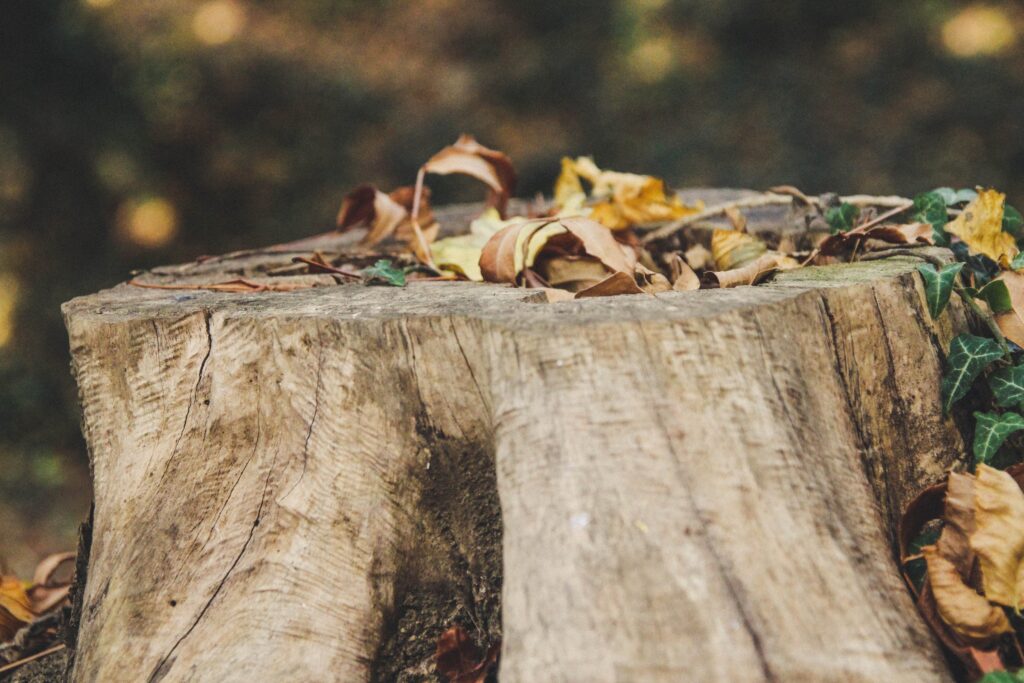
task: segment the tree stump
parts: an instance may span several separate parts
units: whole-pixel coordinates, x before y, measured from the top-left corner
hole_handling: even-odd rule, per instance
[[[65,313],[95,485],[94,531],[73,678],[77,681],[435,681],[433,654],[440,632],[457,622],[484,648],[501,640],[500,681],[948,681],[947,665],[902,584],[893,554],[893,532],[900,512],[919,489],[938,480],[966,449],[954,420],[940,413],[939,382],[948,341],[967,326],[958,302],[935,324],[926,311],[915,259],[906,257],[789,272],[764,286],[547,304],[533,291],[487,284],[419,282],[400,289],[347,284],[283,293],[237,294],[119,287],[66,303]],[[150,273],[149,282],[208,282],[258,273],[289,254],[248,252]],[[309,241],[295,250],[350,243],[344,236]]]

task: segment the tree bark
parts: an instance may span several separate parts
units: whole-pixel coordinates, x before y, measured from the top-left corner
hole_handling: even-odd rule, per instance
[[[433,651],[443,628],[458,622],[484,647],[501,640],[500,681],[938,681],[950,678],[942,656],[901,583],[892,545],[896,519],[917,490],[940,479],[966,450],[954,420],[941,414],[938,386],[948,340],[967,326],[957,302],[934,324],[925,309],[914,258],[797,270],[759,287],[545,304],[531,291],[470,283],[416,283],[401,289],[348,284],[283,293],[240,294],[119,287],[64,306],[96,488],[93,539],[73,677],[76,681],[434,680]],[[276,255],[248,254],[150,274],[150,282],[209,281],[259,273]]]

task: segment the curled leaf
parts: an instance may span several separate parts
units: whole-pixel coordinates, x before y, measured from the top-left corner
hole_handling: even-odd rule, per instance
[[[741,267],[723,271],[706,272],[702,279],[702,285],[708,288],[726,288],[756,284],[777,270],[786,270],[800,267],[799,263],[790,257],[776,252],[768,252]]]
[[[670,276],[672,283],[672,289],[676,291],[690,291],[700,289],[700,279],[681,254],[676,253],[671,255],[669,260]]]
[[[974,478],[969,475],[952,472],[949,476],[946,488],[944,508],[944,524],[936,545],[940,555],[952,562],[961,576],[969,576],[974,562],[974,554],[969,545],[969,537],[975,531],[974,490]]]
[[[441,635],[436,646],[435,660],[438,673],[446,678],[449,683],[483,683],[491,670],[497,662],[500,646],[494,645],[485,654],[461,626],[452,626]]]
[[[988,600],[966,584],[953,563],[941,556],[933,545],[922,549],[927,562],[929,583],[941,618],[958,634],[971,643],[985,643],[1004,633],[1012,632],[1012,628],[1003,610],[991,604]]]
[[[6,642],[11,639],[18,630],[35,618],[30,599],[22,582],[15,577],[6,576],[0,578],[0,642]]]
[[[838,254],[868,239],[878,240],[889,244],[934,244],[932,226],[926,223],[912,223],[908,224],[896,224],[866,225],[834,234],[824,240],[819,247],[820,252],[825,255],[833,255]]]
[[[964,208],[960,216],[945,226],[945,231],[961,238],[974,253],[983,254],[1007,268],[1019,251],[1011,234],[1003,231],[1005,195],[995,190],[985,190],[979,193],[978,197]]]
[[[635,294],[643,294],[644,292],[637,284],[633,276],[624,272],[616,272],[594,285],[576,293],[575,298],[580,299],[585,298]]]
[[[469,234],[444,238],[431,244],[431,253],[434,262],[440,269],[453,271],[473,281],[482,281],[483,277],[479,265],[482,250],[487,241],[504,228],[515,223],[522,222],[521,219],[502,220],[497,210],[491,206],[481,216],[471,222]]]
[[[982,584],[987,600],[1010,607],[1019,612],[1024,606],[1024,493],[1009,474],[983,464],[978,466],[975,481],[975,518],[976,530],[970,537],[970,546],[978,556],[982,572]]]
[[[571,208],[580,201],[578,192],[582,190],[581,177],[592,185],[590,196],[596,201],[589,216],[611,230],[621,230],[641,224],[673,220],[699,211],[701,207],[690,207],[674,196],[668,196],[663,180],[650,176],[601,170],[590,157],[580,157],[575,160],[563,159],[562,172],[556,184],[556,205],[560,208]]]
[[[735,230],[715,229],[712,235],[711,246],[712,257],[717,271],[727,271],[735,269],[755,261],[767,251],[767,247],[763,241],[747,233]]]
[[[509,157],[503,153],[489,148],[477,142],[473,136],[464,133],[454,144],[446,147],[431,157],[423,166],[424,172],[443,175],[452,174],[464,174],[475,178],[485,183],[490,189],[488,204],[493,207],[504,217],[508,201],[515,191],[517,180],[517,174]]]
[[[414,235],[411,218],[414,191],[413,187],[401,187],[387,195],[371,185],[360,185],[348,194],[343,201],[337,219],[337,230],[343,232],[359,227],[365,227],[369,230],[361,242],[364,246],[373,246],[393,236],[404,241],[412,241]],[[419,211],[419,222],[428,241],[436,235],[438,227],[429,206],[429,191],[425,188]]]

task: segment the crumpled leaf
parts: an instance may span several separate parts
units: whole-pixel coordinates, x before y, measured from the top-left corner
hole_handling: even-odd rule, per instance
[[[596,201],[591,210],[590,217],[612,230],[621,230],[642,224],[674,220],[699,211],[703,208],[687,206],[677,197],[668,195],[663,180],[650,176],[601,170],[590,157],[580,157],[574,160],[563,158],[561,174],[556,182],[555,203],[560,209],[571,208],[580,203],[581,177],[592,185],[590,197]]]
[[[973,252],[983,254],[1005,267],[1009,267],[1010,263],[1019,252],[1012,234],[1003,231],[1003,223],[1005,195],[995,190],[985,190],[980,192],[978,198],[966,206],[960,216],[945,226],[945,231],[961,238]]]
[[[633,276],[624,272],[616,272],[598,283],[576,293],[575,299],[621,295],[645,294],[644,290],[638,286]]]
[[[948,413],[954,403],[964,396],[980,373],[993,362],[1005,355],[1002,347],[994,340],[967,334],[962,334],[953,339],[947,359],[948,369],[941,382],[942,403],[944,412]]]
[[[824,240],[819,246],[820,253],[824,255],[835,255],[853,247],[857,244],[869,239],[876,240],[890,244],[934,244],[932,227],[926,223],[891,224],[865,225],[834,234]]]
[[[944,266],[939,270],[932,264],[925,264],[918,267],[924,283],[927,304],[932,318],[937,319],[947,306],[953,287],[956,278],[963,267],[963,263],[956,263]]]
[[[45,614],[65,603],[69,594],[75,569],[76,552],[65,552],[48,555],[38,564],[34,573],[32,585],[26,590],[32,607],[32,611],[37,615]]]
[[[29,597],[22,582],[15,577],[3,576],[0,580],[0,642],[8,642],[18,630],[35,618]]]
[[[676,291],[692,291],[700,288],[700,279],[681,254],[675,253],[669,258],[670,279],[672,283],[672,289]]]
[[[972,450],[978,463],[988,463],[1009,436],[1016,431],[1024,430],[1024,417],[1014,412],[1009,412],[1002,414],[975,412],[976,426]]]
[[[763,241],[752,235],[737,230],[715,229],[712,234],[711,251],[715,269],[719,271],[727,271],[737,269],[754,261],[767,252],[767,247]]]
[[[703,275],[702,285],[708,288],[726,288],[756,284],[777,270],[787,270],[800,267],[799,263],[791,257],[775,252],[768,252],[743,266],[732,270],[707,272]]]
[[[1013,407],[1024,403],[1024,363],[1018,365],[997,370],[990,375],[988,379],[989,386],[999,406],[1006,407]]]
[[[520,223],[523,219],[502,220],[497,209],[490,207],[479,217],[471,222],[469,234],[444,238],[431,243],[431,252],[434,262],[439,269],[454,271],[473,281],[482,281],[483,277],[479,265],[483,247],[491,237],[505,227],[514,223]]]
[[[337,230],[343,232],[359,227],[370,228],[361,242],[364,246],[373,246],[393,236],[403,241],[412,242],[415,236],[411,219],[414,191],[413,187],[400,187],[387,195],[371,185],[363,184],[351,191],[344,199],[337,217]],[[419,210],[419,221],[428,242],[436,235],[439,227],[433,216],[429,201],[429,190],[425,187]]]
[[[590,285],[581,285],[580,290],[597,283],[612,273],[623,272],[634,275],[637,261],[636,253],[632,248],[618,242],[606,227],[590,219],[581,217],[561,217],[518,222],[507,226],[492,236],[484,246],[479,263],[484,280],[492,282],[522,283],[521,275],[536,265],[538,273],[543,275],[548,266],[565,267],[566,263],[573,260],[586,264],[587,260],[599,263],[604,269],[602,277],[596,278],[597,270],[590,270]]]
[[[1009,474],[983,464],[978,466],[975,479],[975,517],[976,531],[970,536],[970,545],[979,558],[982,574],[982,584],[985,596],[990,601],[1010,607],[1019,612],[1024,606],[1024,493]]]
[[[438,641],[435,656],[435,660],[438,673],[447,678],[449,683],[483,683],[490,672],[497,662],[500,651],[500,644],[494,644],[485,655],[462,627],[456,625],[449,628],[441,635]]]
[[[1011,310],[994,316],[997,324],[1004,336],[1009,340],[1020,346],[1024,346],[1024,274],[1011,271],[1000,273],[997,279],[1005,284],[1010,301]]]
[[[940,555],[936,547],[931,546],[923,548],[923,553],[927,562],[929,583],[941,618],[958,634],[973,643],[985,643],[1002,634],[1012,632],[1012,628],[1003,610],[991,604],[988,600],[966,584],[953,563]]]
[[[490,189],[488,205],[496,208],[500,215],[504,218],[508,200],[516,190],[517,174],[509,157],[503,153],[489,148],[477,142],[473,136],[463,133],[456,142],[433,155],[423,166],[424,172],[443,175],[454,174],[464,174],[475,178],[485,183]]]
[[[952,471],[948,478],[944,506],[944,524],[936,545],[941,556],[953,563],[961,577],[970,576],[975,556],[970,547],[969,538],[975,529],[974,490],[974,477]]]

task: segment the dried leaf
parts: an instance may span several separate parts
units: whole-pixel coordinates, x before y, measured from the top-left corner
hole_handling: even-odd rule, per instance
[[[570,158],[563,157],[561,161],[561,171],[554,188],[554,204],[562,211],[582,210],[587,200],[587,195],[576,171],[574,163]]]
[[[74,573],[76,554],[72,552],[50,554],[38,564],[35,571],[32,585],[27,591],[33,612],[37,615],[44,615],[65,602],[69,593]]]
[[[645,292],[637,284],[633,276],[624,272],[617,272],[591,287],[576,293],[575,298],[578,299],[621,295],[642,294]]]
[[[960,575],[966,577],[970,575],[975,556],[969,545],[969,538],[975,529],[974,480],[973,476],[952,472],[949,476],[946,489],[944,512],[944,524],[936,545],[941,556],[953,563]]]
[[[945,226],[945,231],[959,237],[966,243],[972,252],[983,254],[1006,268],[1019,252],[1012,234],[1003,231],[1003,223],[1005,200],[1005,195],[995,190],[985,190],[979,193],[978,197],[964,208],[960,216]]]
[[[888,224],[874,225],[866,224],[843,232],[839,232],[828,237],[819,246],[820,252],[824,255],[837,255],[868,239],[877,240],[890,244],[934,244],[932,225],[925,223],[911,223],[909,224]]]
[[[598,202],[591,209],[590,217],[612,230],[621,230],[642,224],[673,220],[699,211],[702,207],[688,207],[675,196],[668,197],[663,180],[651,176],[600,170],[590,157],[579,157],[574,161],[567,159],[563,160],[563,170],[556,187],[556,205],[563,209],[570,206],[573,199],[578,200],[574,183],[579,183],[580,177],[592,184],[590,196]],[[562,202],[559,202],[559,186],[561,190]]]
[[[487,184],[490,189],[488,205],[496,208],[500,215],[504,218],[508,200],[516,190],[517,174],[509,157],[503,153],[486,147],[477,142],[473,136],[464,133],[453,145],[446,147],[431,157],[423,166],[424,172],[444,175],[456,173],[471,176]]]
[[[711,251],[716,271],[728,271],[736,269],[755,261],[767,251],[767,247],[763,241],[749,234],[735,230],[715,229],[712,235]]]
[[[15,577],[0,577],[0,642],[9,641],[20,628],[34,619],[36,615],[32,611],[31,602],[22,582]]]
[[[479,264],[482,250],[487,241],[504,228],[516,223],[521,223],[523,219],[502,220],[498,210],[491,207],[471,223],[469,233],[442,239],[431,244],[431,255],[438,268],[457,272],[470,280],[482,282],[483,278]]]
[[[774,252],[769,252],[742,267],[724,271],[706,272],[702,279],[702,285],[708,288],[726,288],[756,284],[772,273],[779,269],[786,270],[799,267],[799,263],[790,257]]]
[[[676,291],[692,291],[700,288],[700,279],[684,258],[678,254],[672,254],[669,261],[670,273],[670,278],[672,281],[672,289]]]
[[[373,246],[393,236],[404,241],[411,242],[414,237],[411,219],[414,191],[413,187],[401,187],[387,195],[371,185],[361,185],[348,194],[343,201],[337,219],[337,230],[343,232],[359,227],[365,227],[369,229],[365,237],[360,242],[365,246]],[[437,235],[438,226],[432,215],[429,203],[429,191],[425,188],[419,211],[419,222],[428,241]]]
[[[970,546],[978,556],[982,572],[982,584],[987,600],[1010,607],[1019,612],[1024,606],[1024,493],[1009,474],[983,464],[978,466],[975,481],[975,518],[976,530],[970,537]]]
[[[1002,634],[1012,632],[1012,628],[1003,610],[991,604],[988,600],[966,584],[953,563],[941,556],[933,545],[922,549],[927,562],[929,582],[941,617],[956,633],[973,643],[985,643]]]
[[[1024,274],[1012,271],[1008,271],[1000,274],[996,280],[1004,283],[1008,293],[1012,309],[1008,312],[995,315],[996,322],[1005,337],[1019,346],[1024,346]]]
[[[435,657],[436,666],[439,674],[446,677],[449,683],[483,683],[497,661],[500,650],[499,644],[492,646],[485,655],[461,626],[452,626],[443,633],[438,640]]]
[[[713,256],[710,250],[700,244],[696,244],[684,252],[684,257],[688,265],[695,271],[706,270],[713,266],[714,262]]]

